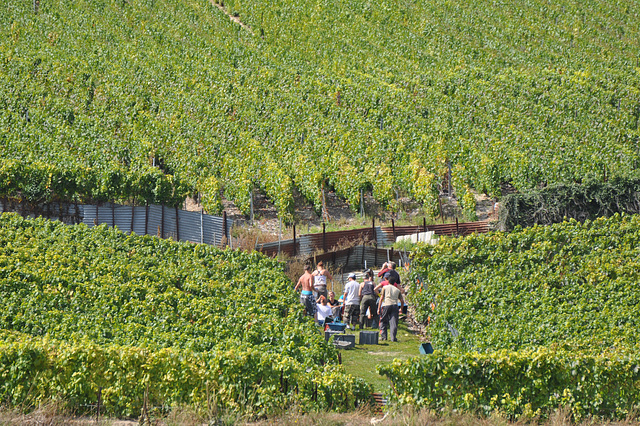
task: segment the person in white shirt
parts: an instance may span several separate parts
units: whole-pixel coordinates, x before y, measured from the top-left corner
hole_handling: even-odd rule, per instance
[[[345,287],[344,298],[345,303],[344,318],[348,328],[350,323],[355,326],[359,321],[360,305],[359,291],[361,285],[356,279],[355,273],[350,273],[348,277],[348,281]]]
[[[330,322],[333,318],[331,306],[327,302],[326,298],[324,296],[320,296],[319,301],[317,304],[317,320],[322,326],[326,322]]]

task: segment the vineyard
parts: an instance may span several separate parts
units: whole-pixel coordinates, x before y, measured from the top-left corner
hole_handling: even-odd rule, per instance
[[[567,406],[576,420],[592,416],[620,419],[640,409],[638,253],[640,218],[623,216],[523,229],[515,225],[522,216],[535,223],[571,216],[581,219],[636,209],[640,150],[640,2],[587,0],[336,1],[184,0],[6,0],[0,10],[0,196],[38,203],[56,202],[179,205],[191,195],[210,213],[220,213],[225,198],[248,215],[256,189],[265,194],[285,223],[294,221],[294,199],[300,194],[320,214],[326,191],[333,191],[356,212],[366,192],[386,209],[398,211],[400,197],[409,197],[435,217],[440,209],[439,196],[450,183],[465,214],[475,215],[474,191],[498,198],[506,185],[522,193],[506,202],[514,232],[450,239],[415,251],[412,299],[436,349],[435,354],[378,367],[394,383],[392,399],[421,407],[503,414],[511,418],[542,418],[560,406]],[[0,404],[27,410],[53,398],[77,413],[101,403],[108,415],[132,417],[147,409],[190,405],[214,418],[224,411],[264,418],[292,408],[345,411],[369,402],[371,387],[339,367],[337,355],[302,312],[280,263],[255,254],[123,234],[100,225],[93,229],[4,214],[0,218]]]
[[[347,410],[368,402],[371,390],[367,383],[346,374],[338,362],[336,350],[327,345],[311,320],[305,318],[280,263],[260,255],[126,234],[101,226],[89,230],[84,224],[70,227],[43,219],[27,220],[11,213],[0,215],[0,336],[0,403],[27,409],[51,399],[60,400],[75,412],[85,410],[101,396],[104,412],[119,416],[139,416],[143,406],[170,408],[185,403],[216,416],[227,411],[259,417],[275,414],[295,405],[304,409]]]
[[[437,408],[450,404],[460,409],[487,413],[497,411],[515,418],[543,416],[560,406],[567,406],[577,420],[589,415],[622,419],[638,408],[640,376],[638,326],[640,291],[637,286],[639,266],[640,216],[615,215],[610,218],[579,223],[574,220],[546,227],[516,228],[511,234],[493,233],[446,240],[435,246],[424,246],[415,253],[416,283],[411,296],[420,319],[426,322],[436,351],[435,356],[395,363],[378,371],[394,379],[396,395],[402,402]]]
[[[334,190],[357,211],[363,190],[390,209],[397,209],[397,196],[408,196],[422,203],[430,213],[438,210],[438,194],[450,164],[453,187],[464,210],[473,212],[475,202],[470,189],[496,196],[505,182],[522,191],[544,185],[624,177],[638,166],[640,101],[640,4],[634,0],[611,3],[598,0],[548,2],[544,0],[372,2],[351,0],[339,2],[225,1],[223,6],[252,30],[247,32],[207,0],[43,0],[36,2],[9,0],[0,15],[0,194],[37,201],[54,198],[177,205],[188,195],[199,194],[206,209],[213,214],[221,209],[221,194],[247,213],[254,187],[265,193],[285,221],[293,220],[294,191],[298,191],[319,211],[324,190]]]

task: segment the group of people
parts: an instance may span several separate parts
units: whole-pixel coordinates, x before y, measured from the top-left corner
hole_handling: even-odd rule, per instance
[[[387,340],[387,330],[389,330],[391,341],[397,341],[397,329],[400,310],[405,304],[403,296],[404,290],[401,285],[401,281],[394,262],[386,262],[376,276],[382,279],[377,285],[374,280],[374,273],[370,268],[364,272],[365,276],[362,283],[358,282],[356,273],[350,273],[342,297],[342,302],[335,299],[335,294],[331,291],[327,291],[327,281],[334,279],[324,267],[323,262],[318,262],[316,270],[312,270],[311,265],[306,265],[304,274],[300,277],[296,285],[295,290],[301,289],[300,301],[305,307],[306,314],[312,316],[320,323],[327,322],[343,318],[348,327],[356,328],[357,323],[361,330],[365,324],[365,316],[368,320],[379,321],[380,333],[380,340]]]

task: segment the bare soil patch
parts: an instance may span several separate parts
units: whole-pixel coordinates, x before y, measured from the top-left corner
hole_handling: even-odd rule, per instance
[[[280,232],[283,239],[292,238],[292,230],[280,226],[276,208],[268,199],[264,193],[257,190],[254,194],[254,218],[253,222],[238,209],[232,201],[223,198],[222,203],[229,219],[233,220],[236,227],[243,228],[243,232],[252,235],[255,242],[256,236],[260,243],[277,241]],[[387,210],[368,193],[364,193],[364,208],[366,217],[376,217],[376,223],[388,223],[392,218],[396,220],[396,224],[418,223],[424,215],[424,210],[420,204],[406,197],[398,199],[400,209],[398,213],[394,213]],[[370,219],[366,219],[361,216],[359,206],[356,212],[333,191],[326,191],[325,196],[325,205],[329,223],[341,228],[349,228],[360,227],[371,224]],[[297,235],[307,233],[322,226],[323,220],[322,215],[317,213],[312,204],[294,188],[294,215],[297,227]],[[474,194],[476,201],[476,214],[479,220],[490,221],[497,220],[497,204],[495,200],[484,194]],[[462,216],[455,197],[442,196],[441,200],[445,221],[450,221]],[[189,198],[185,201],[184,208],[189,211],[201,211],[202,207],[196,200]]]

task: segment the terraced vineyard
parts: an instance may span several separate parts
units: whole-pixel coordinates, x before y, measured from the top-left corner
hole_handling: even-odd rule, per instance
[[[378,370],[394,380],[398,397],[402,402],[437,408],[450,404],[459,409],[489,413],[497,411],[513,417],[545,415],[560,406],[567,406],[577,420],[589,415],[622,419],[638,408],[640,375],[638,328],[640,290],[637,285],[640,242],[640,216],[616,216],[582,223],[572,221],[546,227],[517,228],[510,234],[494,233],[444,240],[439,245],[422,247],[415,253],[416,283],[410,298],[422,320],[429,323],[428,329],[437,352],[433,356],[396,363]]]
[[[333,189],[357,210],[362,189],[393,210],[397,196],[406,194],[436,211],[437,194],[450,162],[456,194],[467,212],[475,210],[470,188],[495,196],[505,181],[521,190],[547,184],[627,175],[638,166],[640,101],[639,2],[630,0],[612,3],[597,0],[548,2],[543,0],[372,2],[351,0],[341,2],[225,1],[225,7],[251,27],[252,33],[232,22],[207,0],[42,0],[36,12],[32,2],[9,0],[0,12],[0,195],[21,196],[35,201],[54,197],[177,204],[188,194],[198,191],[210,213],[220,210],[220,191],[247,213],[254,184],[267,194],[285,221],[292,220],[293,191],[295,187],[318,209],[323,188]]]
[[[369,401],[371,386],[352,377],[337,365],[337,352],[325,343],[313,322],[305,317],[280,264],[258,254],[216,249],[209,246],[173,242],[152,237],[129,236],[103,226],[89,229],[82,225],[70,227],[43,219],[29,220],[7,213],[0,216],[0,375],[0,404],[28,409],[53,398],[77,413],[96,403],[100,390],[104,412],[118,416],[138,416],[145,402],[150,407],[174,407],[187,404],[215,419],[228,412],[260,417],[278,413],[294,405],[302,409],[347,410]]]

